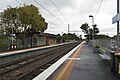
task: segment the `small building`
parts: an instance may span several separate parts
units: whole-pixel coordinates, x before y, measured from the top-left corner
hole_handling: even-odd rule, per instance
[[[27,35],[25,35],[27,36],[22,39],[24,40],[18,39],[17,40],[16,44],[17,42],[17,48],[22,48],[33,47],[38,46],[51,45],[55,44],[62,43],[62,37],[60,35],[56,35],[47,33],[37,32],[33,32],[35,33],[30,33]]]

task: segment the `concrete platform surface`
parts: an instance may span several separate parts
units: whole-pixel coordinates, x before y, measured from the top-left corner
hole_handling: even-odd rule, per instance
[[[102,59],[99,55],[98,53],[93,53],[93,49],[90,47],[85,43],[83,43],[68,59],[55,71],[53,71],[55,72],[46,79],[49,80],[120,80],[120,78],[117,78],[110,70],[110,61],[108,60]]]

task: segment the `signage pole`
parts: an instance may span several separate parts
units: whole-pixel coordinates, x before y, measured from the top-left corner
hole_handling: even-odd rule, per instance
[[[70,28],[68,23],[68,34],[70,32]]]
[[[119,21],[117,21],[117,49],[119,52]],[[117,0],[117,15],[119,12],[119,0]]]

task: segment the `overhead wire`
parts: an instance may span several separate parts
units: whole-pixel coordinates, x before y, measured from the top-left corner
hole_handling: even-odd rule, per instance
[[[63,15],[63,18],[67,21],[68,25],[73,27],[73,25],[69,24],[68,20],[67,19],[62,13],[59,8],[58,8],[53,0],[51,0],[51,1],[58,11],[61,15],[62,17]],[[72,32],[76,32],[76,31],[69,31]],[[80,31],[77,31],[77,33],[78,32]],[[69,28],[70,28],[70,27],[69,26]]]
[[[58,8],[53,0],[51,0],[51,1],[58,11],[61,15],[62,17],[63,15],[63,17],[67,22],[69,25],[70,26],[71,25],[73,28],[73,26],[74,25],[69,24],[68,20],[62,13],[59,8]]]
[[[86,14],[84,18],[80,23],[79,25],[78,23],[78,27],[80,27],[83,23],[87,23],[86,19],[87,20],[88,19],[88,15],[90,14]],[[88,7],[89,8],[89,12],[94,13],[94,10],[93,9]]]
[[[65,25],[67,25],[62,21],[55,15],[42,5],[38,2],[39,1],[34,0],[33,1],[43,8],[45,10],[52,15],[62,23]]]
[[[103,2],[103,0],[101,0],[101,1],[97,10],[95,14],[95,17],[97,15],[100,9]]]
[[[101,0],[97,10],[95,14],[95,18],[99,12],[103,2],[103,0]],[[108,1],[109,0],[107,0],[103,9],[102,8],[102,12],[106,6],[106,5]],[[85,20],[87,19],[86,17]],[[80,25],[79,24],[79,26],[80,26]]]
[[[108,2],[108,0],[106,0],[105,4],[101,11],[101,14],[103,12],[106,7],[106,6]]]
[[[101,9],[101,13],[100,14],[103,12],[108,2],[108,0],[105,0],[105,2],[104,7]],[[95,16],[97,15],[103,2],[103,0],[101,0],[100,4],[96,13]],[[108,30],[106,29],[101,29],[104,30]]]
[[[62,13],[59,8],[58,8],[53,0],[50,0],[58,11],[63,17],[67,22],[68,23],[69,23],[67,19]]]
[[[53,0],[50,0],[58,11],[61,15],[66,21],[68,24],[68,25],[73,27],[73,25],[69,24],[68,20],[62,13],[59,8],[58,8]],[[71,32],[71,31],[70,30],[70,32]]]
[[[20,1],[16,0],[18,3],[22,4]]]
[[[62,23],[66,26],[66,24],[62,22],[59,18],[58,18],[54,16],[56,15],[53,14],[49,11],[43,6],[38,2],[37,4],[47,11],[49,13],[52,15],[56,18]],[[52,29],[54,29],[53,27]],[[26,0],[24,0],[24,1],[25,1]],[[33,0],[33,1],[34,1],[35,0]]]

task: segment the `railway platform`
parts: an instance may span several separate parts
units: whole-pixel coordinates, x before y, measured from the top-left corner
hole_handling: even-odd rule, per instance
[[[45,70],[45,71],[33,79],[34,80],[120,80],[120,78],[116,77],[110,70],[110,61],[105,59],[101,58],[98,53],[93,53],[93,51],[92,47],[90,47],[84,42],[82,43],[75,48],[71,53],[67,53],[70,55],[65,55],[64,58],[63,58],[59,60],[49,68]]]

